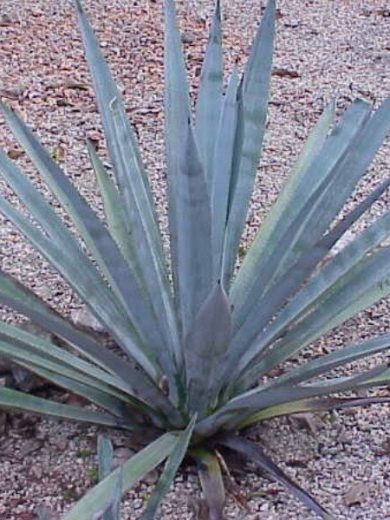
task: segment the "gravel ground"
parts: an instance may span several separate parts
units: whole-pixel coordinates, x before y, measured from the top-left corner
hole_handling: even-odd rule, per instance
[[[304,0],[278,0],[278,31],[268,130],[259,179],[254,195],[244,246],[250,242],[254,232],[279,190],[310,127],[314,124],[325,104],[336,94],[339,112],[356,96],[376,103],[390,93],[390,14],[387,0]],[[85,136],[93,137],[102,148],[101,131],[72,10],[67,0],[1,0],[0,5],[0,92],[40,134],[45,145],[55,154],[81,191],[99,212],[101,205],[95,181],[87,164]],[[373,407],[366,410],[330,415],[315,423],[315,433],[296,420],[275,420],[251,433],[287,472],[315,495],[339,519],[359,519],[382,520],[390,518],[389,408]],[[0,427],[0,517],[4,520],[33,520],[36,505],[44,504],[61,513],[90,486],[96,475],[96,428],[58,423],[10,413],[7,423]],[[162,125],[162,31],[160,2],[141,0],[91,0],[85,2],[124,95],[139,136],[165,230],[165,200]],[[66,315],[81,304],[50,267],[27,245],[10,225],[2,219],[0,229],[1,265]],[[236,475],[249,498],[249,519],[288,520],[313,518],[305,509],[276,485],[250,473]],[[226,70],[245,56],[264,2],[251,0],[224,0]],[[179,2],[192,88],[196,88],[210,1]],[[388,300],[363,313],[316,344],[313,350],[328,349],[390,329]],[[194,472],[180,474],[163,507],[162,519],[191,518],[191,504],[199,491]],[[373,166],[348,204],[351,208],[390,171],[390,141],[380,150]],[[0,144],[40,183],[32,168],[0,120]],[[126,501],[124,518],[137,518],[149,490],[149,480],[138,486]],[[388,194],[371,210],[370,219],[388,207]],[[127,453],[125,441],[119,433],[110,434],[123,455]],[[237,506],[229,501],[228,518],[239,518]],[[4,309],[1,318],[18,321],[17,316]],[[2,185],[2,189],[12,200],[12,194]],[[356,227],[366,226],[366,218]]]

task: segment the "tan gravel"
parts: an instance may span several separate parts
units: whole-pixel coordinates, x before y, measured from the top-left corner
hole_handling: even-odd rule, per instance
[[[390,94],[390,16],[388,0],[279,0],[278,35],[272,91],[266,146],[246,234],[246,245],[274,199],[308,131],[329,99],[336,94],[340,111],[356,96],[375,102]],[[93,137],[103,146],[98,119],[72,10],[67,0],[0,0],[0,91],[40,134],[45,145],[55,153],[81,191],[96,208],[101,209],[96,183],[87,164],[85,136]],[[253,431],[253,436],[263,443],[268,453],[340,519],[384,520],[390,518],[389,408],[377,407],[326,416],[315,435],[295,420],[275,420]],[[48,421],[14,414],[0,434],[0,520],[32,520],[34,507],[45,503],[59,513],[64,510],[90,485],[95,475],[96,428]],[[137,128],[165,229],[165,200],[162,127],[162,46],[161,2],[142,0],[91,0],[85,2],[119,83],[123,87],[132,120]],[[1,219],[0,234],[0,264],[67,315],[81,304],[46,263],[28,246],[8,223]],[[246,518],[253,520],[305,520],[313,517],[276,485],[250,473],[236,475],[249,497],[250,512]],[[264,2],[252,0],[225,0],[225,44],[227,52],[227,68],[245,56]],[[182,26],[187,35],[185,47],[192,84],[196,86],[210,1],[188,0],[179,2]],[[315,348],[317,352],[390,329],[388,300],[362,314],[319,342]],[[180,474],[163,508],[162,519],[190,519],[192,514],[189,505],[199,492],[194,471]],[[364,181],[351,199],[350,207],[390,172],[390,141],[382,148]],[[125,505],[125,519],[137,518],[149,490],[145,482],[129,495]],[[19,150],[0,121],[0,144],[15,157]],[[389,206],[388,194],[372,209],[371,218]],[[17,160],[40,183],[25,157],[21,155]],[[229,501],[228,518],[239,518],[238,507]],[[119,433],[109,433],[119,447],[124,443]],[[18,317],[3,309],[1,317],[14,320]],[[362,502],[350,506],[352,494]],[[12,194],[2,185],[3,193]]]

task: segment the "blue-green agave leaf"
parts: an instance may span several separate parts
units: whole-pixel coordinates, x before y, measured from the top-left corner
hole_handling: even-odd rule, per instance
[[[214,171],[214,153],[217,131],[218,131],[222,102],[223,78],[222,47],[221,14],[220,1],[216,0],[215,5],[215,10],[210,31],[209,39],[201,72],[200,83],[197,100],[195,126],[195,133],[201,157],[204,165],[206,176],[211,184]]]
[[[222,428],[228,428],[235,425],[236,419],[244,420],[252,416],[254,412],[265,410],[269,408],[300,400],[325,396],[343,392],[354,391],[364,387],[381,386],[387,384],[389,372],[388,364],[381,364],[371,369],[354,375],[326,380],[321,380],[312,384],[290,386],[288,384],[270,389],[267,385],[261,386],[235,396],[213,414],[202,420],[196,425],[196,433],[200,435],[210,435]]]
[[[271,369],[270,368],[283,361],[319,337],[384,297],[390,292],[390,284],[388,283],[390,250],[386,247],[377,252],[366,256],[332,284],[324,294],[320,293],[310,311],[303,315],[302,319],[283,336],[277,344],[277,348],[269,352],[265,351],[259,364],[252,364],[251,371],[260,370],[260,374]],[[318,286],[313,285],[308,289],[309,293],[318,291]]]
[[[53,240],[41,231],[2,197],[0,197],[0,210],[57,270],[68,282],[87,304],[90,309],[97,318],[110,331],[127,353],[140,363],[150,375],[156,377],[156,368],[140,346],[133,341],[134,335],[133,329],[120,304],[116,299],[112,298],[110,289],[93,266],[84,270],[84,257],[82,251],[71,247],[70,242],[67,250],[59,246],[58,241]],[[76,254],[71,256],[71,251]]]
[[[285,218],[286,214],[291,215],[291,219],[297,215],[316,185],[312,175],[309,183],[307,179],[310,167],[318,156],[330,131],[334,118],[335,106],[332,102],[324,111],[316,125],[310,133],[294,166],[288,176],[286,183],[272,208],[259,229],[252,245],[245,256],[236,278],[232,285],[230,293],[232,301],[237,309],[237,313],[243,304],[256,278],[256,273],[262,268],[262,264],[277,245],[278,241],[290,225],[290,219]]]
[[[269,89],[272,67],[272,59],[275,31],[275,22],[276,12],[274,0],[269,0],[259,29],[243,76],[242,95],[240,107],[241,114],[239,118],[241,122],[240,130],[241,135],[237,136],[237,143],[235,154],[237,158],[230,187],[230,195],[228,216],[224,248],[224,279],[226,287],[233,273],[241,236],[245,223],[249,203],[255,180],[265,128]]]
[[[99,479],[100,481],[107,477],[111,473],[113,465],[113,458],[114,452],[112,444],[110,440],[106,437],[99,435],[98,438],[97,448],[98,454],[98,463]]]
[[[339,161],[325,185],[317,189],[320,193],[319,198],[314,192],[300,214],[279,243],[281,254],[278,250],[269,260],[263,272],[257,274],[262,278],[267,280],[276,274],[278,267],[285,265],[285,272],[292,268],[288,259],[290,254],[295,255],[294,251],[300,251],[299,255],[305,260],[304,255],[311,250],[336,215],[366,169],[390,129],[390,99],[384,102],[356,136],[350,146],[347,154]],[[260,294],[257,301],[252,305],[245,322],[236,335],[241,343],[240,351],[248,340],[250,335],[254,336],[258,332],[262,330],[267,323],[257,319],[265,306]],[[316,199],[311,209],[305,207],[311,205],[311,198]],[[273,285],[266,282],[271,290]],[[248,306],[249,299],[244,306]],[[276,279],[276,284],[281,280]]]
[[[191,125],[189,122],[186,131],[186,135],[179,167],[176,190],[177,195],[176,206],[180,215],[177,229],[178,233],[175,238],[177,257],[176,271],[178,275],[178,299],[183,335],[187,334],[197,313],[210,292],[212,285],[211,219],[210,200],[203,168],[199,156]]]
[[[24,411],[51,416],[55,418],[91,423],[114,427],[118,427],[122,426],[121,422],[113,416],[102,412],[97,412],[84,408],[80,408],[73,406],[59,403],[27,394],[22,392],[7,388],[0,388],[0,406],[7,408],[18,409]]]
[[[233,298],[232,302],[235,309],[234,317],[235,327],[239,327],[247,317],[249,312],[253,310],[254,304],[259,302],[261,297],[277,278],[283,274],[283,268],[287,272],[287,266],[291,266],[302,254],[310,250],[316,241],[309,236],[310,232],[316,231],[318,240],[329,224],[324,218],[316,230],[313,226],[312,221],[319,221],[319,215],[326,211],[326,207],[335,184],[344,183],[349,186],[353,180],[356,184],[363,172],[357,172],[346,183],[344,173],[345,159],[349,157],[352,144],[357,149],[361,144],[359,137],[370,112],[370,105],[357,99],[345,113],[339,125],[327,139],[318,158],[311,162],[306,173],[298,184],[297,190],[302,190],[303,203],[299,204],[300,196],[297,197],[298,210],[294,209],[287,213],[289,218],[284,217],[283,233],[275,229],[276,237],[274,242],[272,232],[269,239],[270,243],[256,263],[256,268],[251,285],[247,288],[245,300],[240,306]],[[253,246],[257,250],[258,235]],[[343,204],[350,193],[348,192],[342,202]],[[309,183],[306,178],[311,178]],[[345,193],[345,189],[339,192]]]
[[[74,507],[64,516],[63,520],[90,520],[91,516],[101,511],[106,505],[114,494],[118,483],[118,475],[122,473],[121,484],[121,494],[123,494],[137,484],[138,481],[156,467],[170,455],[177,445],[177,435],[167,432],[132,457],[119,468],[114,471],[84,495],[82,499],[76,503]]]
[[[100,481],[107,477],[111,473],[113,464],[113,446],[109,439],[103,436],[98,436],[98,463],[99,479]],[[122,483],[122,472],[119,472],[117,478],[117,482],[114,488],[113,495],[110,497],[108,505],[104,508],[105,510],[98,518],[102,520],[120,520],[120,507]]]
[[[117,245],[103,224],[48,153],[43,148],[32,133],[15,113],[3,105],[2,110],[7,122],[22,146],[24,147],[45,180],[72,219],[92,254],[98,263],[120,301],[121,305],[129,317],[137,333],[148,347],[157,351],[161,343],[153,326],[153,313],[143,292],[132,274]],[[21,199],[26,203],[38,222],[45,230],[49,229],[51,238],[58,232],[58,239],[62,238],[66,245],[62,243],[62,247],[66,250],[69,234],[44,199],[28,180],[22,175],[15,176],[15,167],[13,178],[9,172],[10,168],[7,164],[2,170],[3,174]],[[127,334],[133,341],[128,342],[123,338],[130,353],[138,362],[148,370],[150,363],[144,353],[145,347],[141,348],[137,343],[137,337],[128,329]],[[5,163],[4,156],[1,163]]]
[[[295,322],[299,319],[319,302],[319,298],[323,297],[337,282],[340,278],[365,258],[365,256],[390,235],[390,213],[386,213],[360,234],[357,238],[330,260],[328,264],[314,276],[301,291],[294,296],[280,312],[272,323],[254,339],[252,338],[251,344],[248,349],[249,337],[242,329],[242,336],[236,336],[241,343],[242,349],[233,342],[239,351],[243,352],[245,344],[245,352],[240,358],[239,364],[241,368],[245,366],[288,329]],[[259,310],[256,323],[253,324],[253,329],[259,327],[260,329],[265,326],[276,311],[282,305],[283,301],[277,300],[278,293],[282,290],[282,282],[288,285],[289,277],[287,273],[285,280],[281,280],[274,289],[275,295],[270,291],[266,293],[269,309]],[[295,272],[299,276],[299,266],[289,271],[293,279]]]
[[[322,356],[289,371],[275,380],[271,382],[271,385],[299,384],[330,371],[340,366],[346,365],[357,360],[374,355],[378,353],[385,352],[390,349],[390,334],[386,334],[369,340],[338,349],[338,350]]]
[[[173,417],[177,414],[176,410],[157,386],[140,370],[135,366],[117,356],[98,342],[90,335],[76,328],[72,323],[67,321],[30,291],[10,276],[0,270],[0,302],[20,312],[32,320],[36,324],[69,342],[73,348],[83,354],[103,368],[107,369],[128,387],[129,394],[148,403],[154,407],[164,409]]]
[[[188,406],[192,413],[198,412],[200,416],[208,411],[207,407],[212,407],[220,385],[220,362],[229,347],[231,335],[231,313],[230,304],[222,285],[218,283],[205,301],[193,323],[185,339],[184,346],[188,393]]]
[[[161,335],[159,346],[167,376],[172,380],[174,368],[174,356],[179,359],[180,355],[177,325],[174,314],[163,250],[148,180],[140,156],[135,136],[126,116],[125,108],[85,13],[77,0],[77,10],[87,58],[91,73],[100,112],[103,122],[107,144],[130,227],[134,235],[134,241],[137,245],[138,263],[143,275],[143,283],[154,312],[154,320],[148,326],[149,331]],[[152,325],[157,319],[157,326]]]
[[[270,407],[246,417],[245,419],[237,421],[233,424],[235,428],[240,429],[270,418],[307,412],[315,412],[337,410],[342,410],[355,407],[364,407],[376,404],[383,404],[390,403],[390,397],[384,396],[374,396],[365,398],[344,398],[328,397],[309,399],[304,399]]]
[[[100,390],[94,385],[85,384],[83,377],[77,377],[77,374],[69,374],[70,371],[64,370],[62,375],[60,370],[51,363],[52,370],[43,367],[47,364],[39,362],[35,363],[29,360],[26,362],[21,361],[15,356],[12,360],[19,366],[52,383],[57,386],[80,396],[101,408],[117,418],[117,424],[129,430],[136,430],[140,427],[129,418],[129,411],[123,406],[123,402],[114,397],[108,392]]]
[[[147,504],[144,514],[142,516],[142,520],[153,520],[157,512],[159,505],[167,493],[182,462],[187,452],[190,443],[197,418],[196,413],[189,423],[186,429],[178,434],[176,443],[167,460],[162,474],[156,485],[155,489]]]
[[[239,409],[251,411],[265,409],[272,406],[279,405],[301,399],[319,397],[336,393],[351,391],[355,390],[361,385],[371,382],[371,386],[380,386],[375,380],[376,377],[381,376],[386,373],[389,364],[381,364],[373,368],[362,372],[356,375],[346,376],[325,380],[321,380],[311,384],[301,385],[291,385],[287,384],[271,388],[261,386],[252,390],[250,390],[231,399],[217,414],[222,416],[226,411],[241,410]]]
[[[8,342],[22,347],[48,360],[52,359],[63,366],[77,370],[103,384],[111,386],[123,392],[128,392],[129,388],[124,382],[110,374],[105,366],[103,370],[94,364],[90,363],[47,340],[13,325],[0,321],[0,340]],[[102,350],[105,347],[101,346]]]
[[[139,268],[136,264],[137,258],[136,247],[123,206],[122,198],[114,182],[111,178],[103,163],[100,159],[92,143],[88,140],[87,145],[91,162],[95,171],[103,201],[108,228],[112,237],[113,237],[132,271],[136,275],[138,280],[142,280],[139,272]]]
[[[181,40],[176,19],[175,5],[173,0],[164,0],[165,24],[164,60],[165,78],[165,140],[167,160],[168,205],[172,271],[177,311],[181,310],[179,283],[180,277],[179,272],[179,228],[182,216],[177,205],[180,201],[178,191],[181,174],[180,170],[182,159],[183,139],[188,133],[188,125],[191,118],[191,108],[184,60],[181,48]]]
[[[66,341],[76,350],[88,358],[102,368],[109,371],[113,375],[117,377],[119,386],[125,384],[129,389],[131,388],[127,381],[133,367],[107,349],[91,335],[75,327],[70,321],[66,320],[57,312],[14,278],[0,270],[0,303],[14,309],[27,317],[43,329],[47,330]]]
[[[218,129],[216,136],[212,178],[210,179],[211,191],[212,233],[213,263],[214,283],[223,276],[223,266],[222,257],[228,210],[229,190],[231,179],[235,149],[234,147],[238,118],[238,99],[239,77],[236,68],[230,78],[226,93],[224,97]]]
[[[262,471],[264,471],[268,474],[275,480],[280,483],[290,491],[303,503],[310,509],[322,518],[326,520],[331,520],[332,516],[310,495],[300,487],[297,483],[293,481],[265,454],[261,448],[254,443],[241,437],[230,435],[226,435],[220,438],[221,444],[241,454]]]
[[[104,381],[107,378],[110,382],[110,378],[103,371],[90,371],[95,375],[91,377],[83,371],[73,367],[67,363],[62,362],[61,358],[58,360],[53,356],[46,354],[47,346],[51,347],[55,350],[55,346],[51,344],[43,345],[36,349],[32,348],[28,343],[12,340],[8,338],[4,339],[3,333],[0,336],[0,351],[2,355],[11,359],[18,364],[24,363],[28,368],[29,364],[37,366],[65,376],[78,382],[86,384],[118,399],[126,400],[126,396],[117,391]],[[68,362],[70,357],[75,358],[76,362],[75,367],[80,366],[84,367],[87,363],[82,364],[82,360],[77,361],[77,357],[68,354]],[[101,372],[102,380],[96,377]],[[62,350],[57,348],[57,351]]]

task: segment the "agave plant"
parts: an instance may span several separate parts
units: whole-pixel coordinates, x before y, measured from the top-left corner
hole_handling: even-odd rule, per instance
[[[57,385],[88,399],[95,407],[75,407],[0,387],[0,406],[123,429],[144,439],[146,445],[120,468],[105,477],[65,515],[65,520],[88,520],[106,510],[118,488],[122,494],[165,460],[165,468],[142,518],[152,519],[185,457],[196,461],[210,520],[224,518],[223,457],[236,451],[289,489],[320,517],[329,517],[321,505],[280,470],[257,445],[238,433],[247,426],[270,418],[305,411],[329,410],[390,401],[389,395],[358,397],[333,395],[389,384],[390,370],[384,362],[362,372],[332,375],[332,371],[352,362],[389,351],[390,333],[304,361],[297,354],[318,338],[390,292],[390,247],[382,244],[390,236],[390,212],[383,214],[335,255],[329,254],[334,245],[389,187],[389,177],[342,219],[336,219],[390,129],[390,98],[375,110],[363,100],[355,100],[334,125],[334,103],[328,106],[313,129],[277,201],[260,228],[238,271],[235,264],[256,173],[265,126],[275,27],[275,4],[269,1],[243,74],[234,69],[224,90],[222,69],[220,5],[217,1],[201,76],[195,119],[192,114],[173,0],[165,0],[165,112],[170,242],[170,264],[165,257],[149,183],[126,111],[81,4],[75,3],[114,174],[110,175],[90,142],[88,148],[101,191],[106,219],[102,222],[18,115],[3,103],[2,112],[13,133],[71,219],[79,236],[74,234],[15,163],[0,153],[0,174],[31,213],[33,221],[0,197],[0,210],[70,284],[121,349],[120,355],[68,321],[8,274],[0,273],[0,303],[16,310],[63,341],[63,348],[10,324],[0,322],[0,354]],[[291,358],[297,362],[276,374],[273,369]]]

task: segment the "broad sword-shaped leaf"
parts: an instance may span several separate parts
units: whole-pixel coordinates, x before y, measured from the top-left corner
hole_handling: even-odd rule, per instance
[[[230,186],[230,193],[229,208],[224,247],[224,279],[226,288],[233,273],[241,236],[245,223],[249,203],[255,180],[265,128],[269,89],[272,67],[272,58],[275,30],[275,0],[269,0],[248,61],[244,72],[240,110],[241,127],[237,136],[235,169]]]
[[[215,5],[215,11],[211,26],[208,43],[201,73],[199,90],[197,100],[195,126],[195,133],[201,157],[205,168],[206,176],[211,184],[214,171],[213,164],[214,160],[215,140],[219,124],[222,102],[223,78],[222,49],[221,12],[220,1],[216,0]]]
[[[272,249],[276,247],[277,242],[289,224],[289,219],[284,218],[284,214],[296,215],[307,197],[302,188],[310,192],[314,187],[313,179],[303,184],[310,166],[319,154],[329,133],[334,117],[335,107],[333,102],[325,109],[316,125],[310,133],[294,166],[282,190],[256,235],[254,242],[247,252],[230,292],[232,300],[238,310],[242,305],[256,278],[256,272],[261,269],[261,265],[270,254]]]
[[[178,234],[176,238],[177,263],[176,269],[178,275],[179,305],[182,329],[184,336],[190,330],[194,319],[209,293],[212,286],[211,216],[210,201],[204,171],[199,156],[191,125],[188,123],[183,145],[183,149],[176,182],[176,191],[177,195],[176,206],[180,214],[177,230]]]
[[[239,96],[238,90],[240,86],[238,73],[235,68],[230,78],[226,93],[224,97],[215,145],[212,177],[210,180],[212,223],[213,272],[215,282],[223,277],[223,248],[228,211],[229,193],[234,160],[235,145],[234,146],[238,120]]]
[[[117,485],[119,472],[122,474],[121,485],[123,494],[134,486],[144,476],[155,468],[171,454],[177,444],[177,435],[170,433],[166,433],[150,444],[132,457],[119,468],[113,472],[85,494],[83,498],[64,516],[63,520],[90,520],[91,516],[101,511],[113,495]]]
[[[221,283],[218,283],[201,308],[190,329],[184,343],[184,351],[187,377],[188,397],[188,406],[192,413],[197,412],[200,416],[208,411],[208,407],[213,407],[219,389],[220,381],[219,365],[229,346],[231,334],[231,315],[230,304]]]
[[[17,409],[38,414],[48,415],[57,418],[90,423],[114,427],[121,427],[122,425],[120,420],[112,415],[101,412],[97,412],[84,408],[80,408],[73,406],[59,403],[27,394],[22,392],[7,388],[0,388],[0,406],[8,408]]]
[[[166,494],[167,494],[177,472],[186,454],[190,443],[197,417],[197,415],[195,414],[184,431],[180,432],[177,437],[177,442],[167,460],[162,474],[158,482],[154,491],[147,504],[145,512],[142,516],[142,520],[153,520],[157,512],[159,505]]]
[[[147,176],[142,163],[135,136],[126,116],[126,112],[117,88],[102,54],[89,22],[80,2],[76,0],[80,24],[86,55],[93,81],[98,104],[103,123],[107,144],[129,223],[134,234],[134,240],[137,245],[138,264],[142,271],[144,284],[158,324],[157,328],[162,336],[161,350],[167,375],[170,381],[174,386],[174,360],[180,362],[179,340],[176,320],[174,314],[167,273],[160,235]]]

